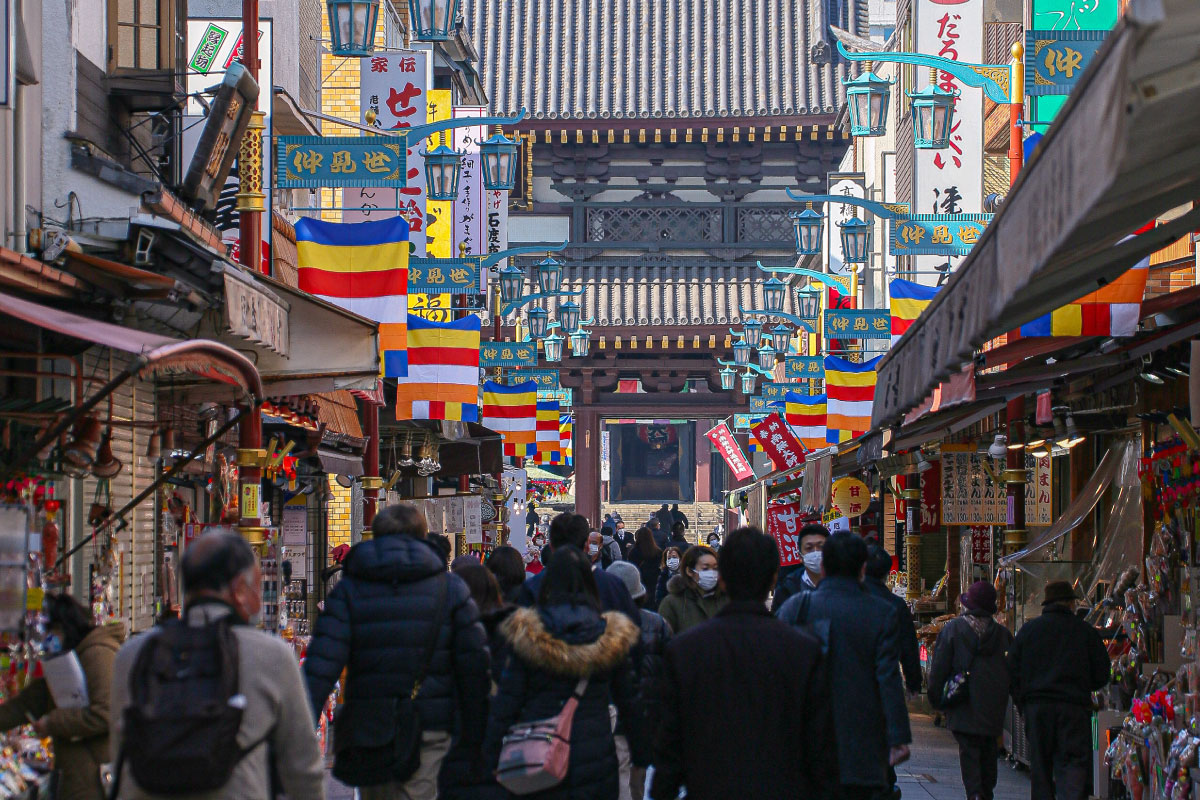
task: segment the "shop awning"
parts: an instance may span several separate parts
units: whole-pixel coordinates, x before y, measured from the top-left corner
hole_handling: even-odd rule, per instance
[[[321,447],[317,449],[316,457],[322,471],[331,475],[342,475],[350,477],[361,477],[364,473],[362,455],[354,455]]]
[[[880,365],[872,419],[875,429],[894,424],[973,357],[974,351],[990,339],[1104,285],[1139,260],[1200,225],[1200,210],[1192,211],[1164,225],[1117,244],[1155,216],[1200,196],[1200,153],[1196,133],[1200,128],[1200,5],[1191,0],[1132,0],[1124,17],[1111,34],[978,244],[924,313],[886,355]]]

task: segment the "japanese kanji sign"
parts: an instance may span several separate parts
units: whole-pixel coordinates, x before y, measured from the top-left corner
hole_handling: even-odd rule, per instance
[[[965,255],[969,253],[992,218],[992,214],[919,214],[893,221],[891,226],[890,251],[893,255]]]
[[[791,432],[787,425],[778,413],[771,413],[756,425],[752,427],[752,432],[777,469],[795,469],[805,462],[804,448]]]
[[[825,212],[828,219],[823,232],[826,264],[830,273],[848,275],[847,267],[843,262],[843,249],[838,223],[843,223],[856,216],[863,220],[865,212],[853,205],[829,202],[826,207]],[[828,177],[827,195],[863,199],[866,194],[866,179],[864,173],[830,173]]]
[[[806,379],[824,380],[824,362],[822,356],[785,356],[785,378],[789,380]]]
[[[509,381],[510,385],[518,382],[531,380],[535,382],[539,392],[557,389],[559,388],[559,371],[555,369],[519,369],[513,371]]]
[[[994,483],[983,467],[983,461],[989,458],[986,453],[978,453],[972,444],[947,444],[942,447],[941,473],[942,525],[1007,525],[1007,504],[1005,486]],[[1050,456],[1036,457],[1026,454],[1027,477],[1025,505],[1027,526],[1044,526],[1052,523],[1052,470]]]
[[[410,258],[408,273],[408,293],[441,294],[474,294],[478,292],[479,266],[478,260],[453,258],[447,259]]]
[[[763,416],[773,408],[773,403],[778,403],[782,404],[782,398],[776,400],[772,400],[762,396],[751,396],[749,399],[749,410],[753,416]]]
[[[803,510],[800,503],[770,505],[767,509],[767,533],[776,539],[779,548],[780,566],[791,566],[801,564],[803,559],[799,549],[799,531],[803,524]]]
[[[537,400],[557,400],[560,404],[560,410],[564,410],[573,406],[573,390],[568,388],[540,389],[537,390]]]
[[[405,149],[403,140],[380,137],[349,137],[285,136],[277,138],[277,188],[310,188],[352,186],[396,186],[404,184]]]
[[[1068,95],[1090,63],[1106,37],[1107,31],[1079,30],[1031,30],[1026,32],[1025,61],[1025,86],[1028,96]]]
[[[768,404],[783,401],[788,391],[793,391],[797,388],[794,384],[778,382],[767,382],[762,384],[761,390],[761,395]]]
[[[742,449],[725,423],[722,422],[706,433],[707,437],[721,454],[735,479],[739,481],[752,477],[754,473]]]
[[[480,368],[503,367],[534,367],[537,363],[537,349],[535,343],[531,342],[514,343],[508,342],[483,342],[480,346]]]
[[[866,511],[871,499],[870,491],[866,484],[856,478],[847,477],[834,482],[832,486],[832,506],[844,516],[851,519],[860,516]]]
[[[747,413],[738,413],[734,415],[734,428],[735,432],[749,432],[753,425],[757,424],[761,419],[762,415],[751,414]]]
[[[453,242],[467,245],[466,254],[476,254],[484,252],[485,203],[479,145],[486,137],[486,126],[470,126],[456,129],[449,133],[454,137],[453,148],[463,153],[458,195],[453,205]],[[453,118],[476,118],[485,116],[486,108],[479,106],[466,107],[454,107]],[[485,292],[488,273],[485,269],[480,275],[479,292]]]
[[[825,312],[824,335],[831,339],[890,339],[890,312],[885,309],[874,309],[870,310],[838,310]]]

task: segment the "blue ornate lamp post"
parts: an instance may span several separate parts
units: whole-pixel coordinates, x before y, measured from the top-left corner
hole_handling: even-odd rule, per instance
[[[798,311],[801,318],[807,320],[814,320],[819,316],[821,291],[810,285],[798,290],[796,294]]]
[[[790,341],[792,336],[792,329],[782,324],[777,324],[770,332],[772,345],[777,353],[786,354],[788,350]]]
[[[536,339],[541,339],[545,337],[547,333],[549,320],[549,315],[545,308],[539,307],[534,307],[527,313],[528,321],[528,325],[531,338]]]
[[[483,171],[483,181],[485,189],[492,191],[510,191],[515,187],[518,143],[498,132],[480,144],[480,149]]]
[[[562,263],[552,257],[548,256],[535,266],[539,291],[544,294],[555,294],[561,290],[562,280]]]
[[[748,319],[743,322],[743,333],[745,341],[752,348],[756,348],[760,346],[763,328],[763,323],[756,319]]]
[[[547,337],[543,341],[543,347],[546,359],[551,362],[560,362],[562,359],[564,338],[555,333]]]
[[[590,332],[581,328],[571,333],[569,337],[572,355],[576,357],[585,357],[588,355],[590,342]]]
[[[430,201],[454,201],[457,197],[462,165],[463,154],[447,147],[444,142],[435,148],[425,153],[425,165],[427,196]]]
[[[843,251],[843,259],[846,263],[857,264],[867,263],[869,257],[873,226],[856,216],[855,216],[845,222],[838,223]]]
[[[752,346],[744,340],[739,340],[733,344],[734,363],[739,366],[749,365]]]
[[[742,392],[747,395],[753,394],[755,387],[755,373],[749,370],[748,370],[741,375],[741,384]]]
[[[450,38],[456,20],[459,0],[409,0],[411,30],[415,39],[419,41],[442,41]]]
[[[521,296],[523,290],[525,277],[523,272],[510,263],[499,271],[499,280],[501,299],[504,303],[511,303]]]
[[[764,304],[767,312],[774,314],[782,311],[786,292],[786,284],[782,281],[773,277],[763,283],[763,290]]]
[[[912,100],[912,106],[914,125],[914,146],[919,149],[944,149],[949,146],[950,132],[952,127],[954,103],[960,92],[944,90],[937,83],[937,68],[931,68],[930,84],[917,92],[907,94]]]
[[[730,367],[724,367],[719,371],[721,388],[724,390],[732,390],[734,387],[736,371]]]
[[[861,74],[854,79],[843,81],[846,88],[847,100],[851,121],[851,133],[855,136],[883,136],[886,132],[886,128],[891,86],[894,81],[881,78],[872,71],[871,62],[867,61]]]
[[[374,38],[378,20],[379,0],[327,0],[327,9],[331,39],[331,53],[336,56],[357,57],[369,55],[374,52]]]
[[[758,351],[758,361],[759,367],[765,370],[772,370],[775,365],[776,355],[776,349],[767,341]]]
[[[573,334],[580,328],[580,308],[579,304],[571,300],[569,300],[560,304],[558,309],[559,321],[564,331],[568,334]]]
[[[813,205],[810,201],[804,210],[790,214],[793,223],[796,253],[800,255],[814,255],[822,252],[823,215],[813,210]]]

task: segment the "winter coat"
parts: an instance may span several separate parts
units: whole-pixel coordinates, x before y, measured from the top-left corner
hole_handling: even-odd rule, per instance
[[[898,665],[895,610],[883,601],[868,594],[860,582],[850,577],[824,577],[815,590],[790,597],[779,610],[778,617],[787,623],[806,627],[822,641],[827,651],[828,690],[833,707],[838,775],[840,784],[883,788],[888,784],[887,765],[889,748],[913,741]]]
[[[644,557],[636,546],[630,549],[627,559],[639,569],[642,586],[647,590],[646,607],[652,610],[657,609],[658,601],[655,596],[658,582],[662,570],[661,566],[662,552],[653,557]]]
[[[666,647],[672,637],[671,629],[661,615],[643,608],[641,612],[640,641],[640,657],[635,667],[635,682],[637,702],[637,709],[645,723],[644,729],[649,742],[660,718],[659,707],[659,691],[663,665],[663,655]]]
[[[915,624],[907,602],[887,588],[886,584],[881,580],[867,576],[862,583],[869,593],[887,602],[897,611],[897,644],[899,648],[900,663],[907,689],[912,693],[920,692],[923,682],[918,643]]]
[[[602,537],[601,550],[602,564],[605,569],[613,562],[623,560],[623,557],[620,545],[612,535],[612,528],[608,533]]]
[[[674,800],[680,786],[700,777],[686,786],[688,800],[726,800],[743,797],[758,800],[813,800],[827,796],[824,790],[830,775],[828,749],[832,740],[829,699],[820,676],[820,644],[809,635],[772,618],[762,602],[733,601],[712,620],[672,639],[666,649],[663,668],[661,722],[654,739],[655,774],[650,795],[657,800]]]
[[[124,637],[122,624],[116,623],[94,628],[73,650],[81,663],[90,704],[83,708],[56,708],[45,680],[40,678],[33,680],[17,695],[0,707],[0,730],[5,731],[45,717],[53,743],[56,769],[61,773],[58,795],[59,800],[99,800],[105,796],[100,783],[99,766],[111,760],[109,732],[110,697],[115,656]]]
[[[527,797],[543,800],[610,800],[618,795],[618,766],[609,711],[610,704],[616,704],[619,719],[627,733],[635,763],[645,765],[649,758],[635,710],[630,651],[639,638],[639,628],[621,613],[611,611],[601,614],[585,606],[558,605],[536,609],[519,609],[502,627],[513,653],[492,703],[483,752],[489,770],[497,767],[503,736],[513,724],[551,718],[560,712],[582,677],[590,678],[574,716],[567,776],[559,786]]]
[[[790,573],[784,578],[779,580],[774,590],[771,608],[772,613],[776,613],[791,596],[815,590],[815,586],[804,578],[808,574],[802,565],[800,568]]]
[[[929,694],[931,701],[944,710],[948,728],[954,732],[995,737],[1001,733],[1007,706],[1010,678],[1006,661],[1006,654],[1013,640],[1012,634],[985,612],[968,612],[946,623],[937,640],[929,676]],[[949,678],[964,671],[969,673],[966,698],[947,708],[943,704],[944,687]]]
[[[671,510],[665,505],[654,514],[660,524],[661,529],[666,532],[669,538],[675,520]]]
[[[292,800],[321,800],[324,796],[325,770],[301,673],[291,643],[245,624],[235,623],[230,627],[238,647],[238,692],[246,701],[236,742],[244,749],[260,743],[238,762],[228,782],[215,791],[185,795],[190,800],[272,800],[272,764],[284,794]],[[143,648],[161,630],[157,628],[130,639],[119,651],[114,662],[111,701],[110,740],[114,758],[124,745],[124,712],[131,703],[131,675]],[[204,599],[190,604],[184,615],[188,625],[202,626],[230,616],[232,609],[221,601]],[[148,794],[137,785],[130,768],[124,768],[120,781],[120,800],[163,800],[176,796]]]
[[[659,528],[655,529],[651,529],[653,537],[657,546],[661,549],[665,550],[671,537],[671,530],[670,526],[663,527],[660,522]]]
[[[457,576],[447,572],[439,554],[423,540],[403,535],[388,535],[356,544],[345,559],[345,573],[325,601],[325,610],[318,618],[303,668],[315,717],[320,712],[344,667],[348,670],[344,686],[346,702],[340,713],[348,713],[376,702],[409,694],[432,630],[439,581],[447,581],[442,621],[434,650],[415,704],[425,731],[453,732],[459,719],[464,746],[478,746],[485,721],[490,680],[486,633],[466,584]]]
[[[682,523],[685,528],[690,528],[690,523],[688,517],[680,510],[671,510],[672,524],[677,523]]]
[[[640,620],[639,611],[622,580],[606,572],[600,568],[592,568],[597,586],[601,608],[606,611],[615,610],[623,613],[636,625]],[[535,606],[545,572],[541,572],[527,579],[522,587],[518,604],[525,607]]]
[[[673,535],[667,543],[667,547],[675,547],[679,552],[681,560],[683,556],[692,545],[689,541],[682,537],[676,539]]]
[[[676,575],[667,582],[668,595],[659,606],[658,611],[670,626],[673,634],[677,635],[712,618],[729,602],[727,597],[719,591],[703,597],[697,587],[682,575]]]
[[[1075,615],[1065,604],[1051,604],[1043,607],[1042,615],[1026,622],[1018,632],[1009,650],[1008,665],[1012,680],[1011,692],[1015,703],[1019,707],[1038,702],[1062,702],[1091,707],[1090,693],[1104,687],[1109,681],[1111,664],[1102,640],[1095,628]]]

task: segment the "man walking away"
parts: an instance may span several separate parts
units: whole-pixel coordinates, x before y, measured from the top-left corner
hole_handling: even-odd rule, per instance
[[[482,769],[479,752],[486,723],[490,677],[486,634],[466,584],[456,575],[445,572],[438,554],[426,541],[426,519],[412,504],[388,505],[375,517],[372,527],[374,538],[355,545],[346,560],[346,573],[325,601],[325,609],[317,621],[304,666],[312,710],[316,718],[345,667],[345,701],[335,721],[335,776],[349,785],[359,786],[362,800],[434,800],[439,772],[458,720],[458,743],[478,771]],[[408,697],[413,697],[420,742],[419,764],[397,764],[396,748],[379,746],[403,737],[403,708]]]
[[[908,759],[912,737],[898,665],[895,612],[887,603],[868,594],[861,582],[867,557],[867,546],[860,537],[847,531],[831,535],[824,544],[822,566],[823,576],[817,589],[788,598],[777,614],[786,623],[805,627],[821,640],[829,669],[827,689],[832,704],[838,788],[833,795],[840,800],[869,800],[888,788],[887,766],[894,766]]]
[[[654,741],[655,772],[650,792],[653,800],[675,800],[680,787],[686,787],[688,800],[725,800],[738,797],[767,798],[828,798],[828,743],[833,739],[826,681],[821,678],[820,645],[814,638],[771,617],[765,603],[780,565],[776,541],[754,528],[739,528],[728,534],[719,554],[719,575],[731,602],[714,618],[674,638],[666,647],[659,726]]]
[[[801,527],[798,537],[798,544],[803,560],[803,566],[793,571],[776,585],[771,607],[772,613],[777,613],[787,599],[793,595],[814,590],[821,579],[822,550],[829,535],[828,529],[818,523],[810,523]]]
[[[1110,661],[1099,633],[1072,612],[1078,596],[1068,582],[1050,582],[1045,589],[1042,615],[1022,625],[1009,652],[1008,663],[1011,676],[1013,701],[1024,714],[1030,747],[1031,799],[1036,800],[1085,800],[1089,792],[1091,761],[1091,692],[1102,689],[1110,677]]]
[[[670,527],[664,528],[656,515],[648,521],[647,526],[651,532],[655,542],[661,551],[667,548],[670,537]]]
[[[668,542],[668,546],[677,548],[682,557],[686,552],[691,546],[691,543],[686,539],[685,532],[686,529],[683,523],[676,522],[672,526],[671,537]]]
[[[896,611],[897,623],[897,643],[899,650],[899,659],[907,691],[911,694],[920,693],[923,681],[915,623],[907,602],[886,587],[886,579],[891,567],[892,559],[885,549],[875,543],[868,546],[868,559],[863,583],[868,593],[885,601]]]
[[[262,610],[262,574],[250,545],[233,531],[213,529],[187,546],[181,561],[181,574],[186,593],[183,617],[129,640],[118,652],[113,667],[110,724],[117,785],[112,796],[140,800],[184,794],[196,800],[227,798],[271,800],[280,790],[293,800],[321,800],[324,796],[324,771],[300,670],[289,643],[246,624]],[[169,666],[185,658],[192,669],[181,672]]]
[[[672,513],[667,504],[663,503],[661,507],[656,513],[657,518],[663,531],[668,533],[671,531],[675,521]]]
[[[959,598],[964,610],[961,615],[949,621],[938,636],[930,673],[930,700],[946,713],[947,724],[959,745],[961,773],[968,800],[993,800],[993,792],[997,781],[998,737],[1002,732],[1010,680],[1005,656],[1013,640],[1012,634],[992,618],[996,611],[996,591],[988,581],[977,581]],[[966,674],[965,696],[946,701],[946,685],[951,676]]]
[[[671,509],[672,521],[672,525],[681,522],[685,529],[690,528],[690,523],[688,517],[680,509],[678,503],[674,503]]]

